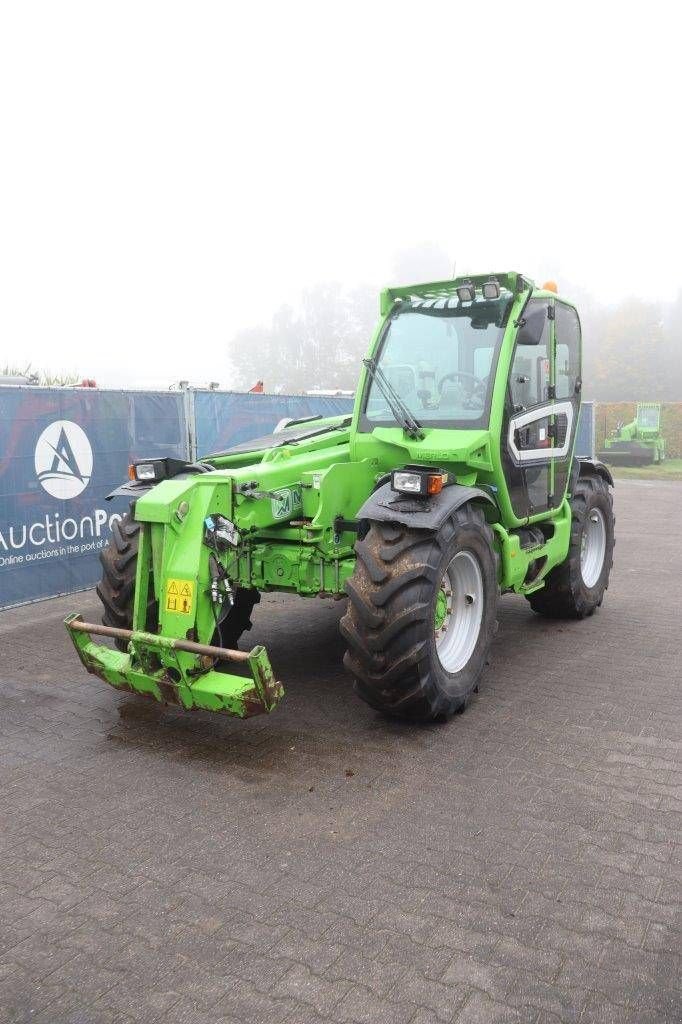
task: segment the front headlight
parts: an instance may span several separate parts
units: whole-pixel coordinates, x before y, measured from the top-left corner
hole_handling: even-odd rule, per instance
[[[426,497],[439,494],[448,481],[448,473],[427,467],[409,466],[404,469],[392,471],[391,484],[393,490],[403,493]]]
[[[174,477],[192,467],[184,460],[168,457],[156,459],[149,459],[134,463],[129,466],[128,473],[129,479],[134,482],[147,483],[157,482]],[[201,467],[195,467],[196,472]]]
[[[401,471],[393,473],[393,481],[392,483],[393,489],[408,493],[425,493],[423,486],[423,478],[421,474]]]
[[[140,463],[130,467],[134,472],[134,478],[140,481],[148,481],[156,479],[156,467],[154,463]]]

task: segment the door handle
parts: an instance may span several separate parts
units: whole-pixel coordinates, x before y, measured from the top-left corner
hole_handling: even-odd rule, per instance
[[[507,444],[510,454],[517,465],[528,461],[539,460],[561,459],[567,457],[572,437],[572,431],[575,415],[572,403],[567,401],[553,402],[513,416],[508,421]],[[549,430],[546,431],[544,441],[540,442],[539,421],[546,420],[552,422],[550,417],[565,416],[565,430],[558,430],[554,448],[549,446],[551,442]]]

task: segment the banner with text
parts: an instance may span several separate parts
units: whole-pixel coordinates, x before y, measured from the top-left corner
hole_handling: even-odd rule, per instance
[[[112,520],[127,509],[127,501],[120,498],[107,502],[104,497],[127,478],[127,468],[131,460],[148,456],[188,457],[188,436],[182,394],[23,387],[0,388],[0,608],[93,587],[100,577],[99,553],[109,537]]]

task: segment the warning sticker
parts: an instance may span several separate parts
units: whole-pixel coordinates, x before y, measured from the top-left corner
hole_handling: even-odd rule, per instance
[[[302,499],[300,487],[294,487],[276,490],[271,500],[272,514],[273,518],[277,520],[287,519],[292,517],[294,513],[302,509]]]
[[[189,580],[177,579],[172,578],[167,580],[166,587],[166,597],[165,606],[167,611],[185,614],[191,614],[193,605],[194,591],[194,582]]]

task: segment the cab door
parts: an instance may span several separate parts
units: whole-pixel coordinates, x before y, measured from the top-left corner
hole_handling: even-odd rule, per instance
[[[518,519],[526,519],[546,512],[559,505],[564,496],[575,435],[579,408],[579,390],[580,336],[577,315],[572,308],[552,299],[534,299],[528,303],[520,326],[509,372],[502,449],[504,471],[513,510]]]
[[[569,478],[575,439],[579,422],[582,384],[581,369],[581,331],[579,318],[576,309],[556,299],[553,337],[554,359],[554,373],[553,377],[558,438],[554,443],[558,450],[553,462],[552,492],[554,496],[554,506],[559,505],[564,497]],[[568,425],[563,447],[559,444],[564,424]],[[561,410],[567,410],[565,419]]]

